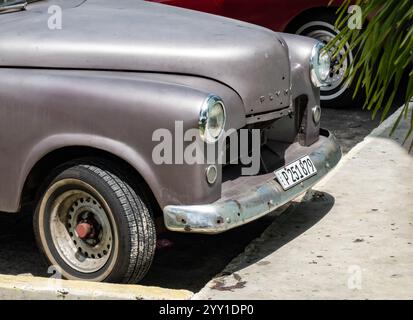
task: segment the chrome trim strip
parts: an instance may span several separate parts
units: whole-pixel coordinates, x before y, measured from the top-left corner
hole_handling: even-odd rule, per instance
[[[293,109],[292,105],[289,107],[284,108],[284,109],[257,115],[251,115],[246,117],[246,124],[252,124],[256,123],[261,122],[278,119],[288,115],[292,113]]]
[[[6,5],[2,6],[0,6],[0,12],[2,13],[12,11],[17,11],[25,9],[28,4],[28,2],[26,1],[21,1],[17,0],[15,1],[10,3],[6,3]]]

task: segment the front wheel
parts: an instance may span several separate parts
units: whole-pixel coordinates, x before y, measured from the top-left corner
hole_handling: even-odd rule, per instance
[[[132,187],[125,179],[102,164],[94,164],[78,163],[60,171],[47,186],[37,206],[34,219],[34,230],[38,244],[48,261],[67,279],[111,282],[122,283],[136,283],[144,277],[152,262],[156,245],[156,233],[153,219],[149,207],[146,202],[142,191]]]

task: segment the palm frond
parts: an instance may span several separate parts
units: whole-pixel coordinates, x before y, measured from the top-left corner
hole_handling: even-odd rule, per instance
[[[404,85],[408,88],[404,97],[404,104],[403,111],[397,120],[391,132],[392,135],[403,117],[407,119],[409,102],[413,96],[413,9],[412,0],[357,0],[355,4],[362,8],[363,30],[350,29],[348,25],[349,18],[348,7],[354,2],[350,0],[345,0],[337,11],[338,18],[335,26],[341,32],[327,45],[326,50],[331,50],[333,55],[337,56],[342,49],[349,43],[354,55],[353,65],[347,69],[346,77],[351,81],[356,79],[354,96],[361,90],[365,91],[366,100],[363,108],[371,110],[373,119],[380,113],[382,121],[386,118],[398,94],[400,94],[399,88]],[[405,141],[413,134],[413,120],[411,126]],[[345,55],[340,62],[346,60]],[[413,143],[409,148],[413,150]]]

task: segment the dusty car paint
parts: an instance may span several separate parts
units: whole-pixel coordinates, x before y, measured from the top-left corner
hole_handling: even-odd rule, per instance
[[[135,0],[123,1],[119,4],[115,1],[95,1],[91,0],[71,9],[67,8],[63,13],[64,25],[61,30],[47,30],[48,7],[41,2],[36,4],[39,8],[2,17],[4,30],[0,38],[1,66],[62,68],[81,69],[143,71],[165,73],[187,74],[209,78],[223,83],[237,92],[244,101],[247,114],[263,112],[288,106],[289,96],[281,96],[280,101],[267,99],[262,103],[260,98],[278,90],[289,90],[290,80],[287,48],[281,44],[281,36],[266,29],[240,22],[236,23],[227,19]],[[15,15],[19,17],[19,23],[7,23],[8,19],[14,20]],[[193,36],[193,29],[197,29],[197,37]],[[98,5],[99,14],[93,15]]]
[[[184,129],[197,128],[200,106],[212,92],[221,97],[225,103],[228,115],[227,128],[239,129],[249,125],[259,125],[263,121],[258,115],[284,110],[271,120],[281,117],[271,128],[272,136],[281,142],[291,144],[292,155],[305,151],[319,140],[319,125],[312,121],[311,108],[319,104],[319,89],[312,85],[309,75],[309,62],[312,49],[316,42],[312,39],[275,33],[264,28],[220,17],[134,0],[115,1],[90,0],[88,1],[44,1],[29,5],[26,11],[6,14],[0,17],[0,111],[0,151],[4,156],[0,157],[0,211],[16,212],[20,209],[26,190],[35,191],[31,186],[33,172],[40,166],[47,166],[48,156],[57,153],[64,159],[67,151],[76,148],[76,156],[84,150],[103,151],[127,162],[147,183],[160,207],[209,204],[218,201],[226,191],[222,166],[218,166],[218,181],[211,186],[205,179],[206,165],[154,165],[151,156],[155,143],[151,139],[153,131],[159,128],[173,129],[175,120],[183,121]],[[59,31],[47,29],[48,6],[55,3],[63,5],[64,27]],[[338,148],[335,155],[337,161],[340,156]]]

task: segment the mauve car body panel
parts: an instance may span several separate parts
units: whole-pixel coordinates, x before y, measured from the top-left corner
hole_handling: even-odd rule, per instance
[[[273,125],[273,132],[280,141],[293,143],[301,136],[300,144],[295,143],[293,147],[309,153],[319,137],[319,125],[312,122],[311,108],[319,104],[319,90],[310,81],[309,60],[316,41],[309,38],[276,33],[264,28],[229,19],[178,8],[134,0],[111,1],[105,0],[90,0],[85,2],[79,1],[43,1],[29,5],[26,11],[0,15],[0,148],[0,160],[0,211],[17,212],[22,204],[22,192],[32,169],[49,153],[69,147],[88,147],[108,152],[130,164],[149,186],[161,208],[170,205],[201,205],[215,202],[221,198],[222,167],[218,165],[218,180],[211,186],[205,179],[206,164],[155,165],[152,158],[152,151],[157,142],[151,140],[155,129],[163,128],[174,131],[175,121],[182,121],[184,130],[198,127],[200,107],[211,93],[223,98],[227,112],[226,130],[245,128],[247,116],[285,109],[293,110],[295,100],[302,96],[307,98],[299,128],[294,112]],[[49,15],[47,9],[52,4],[62,5],[64,18],[62,30],[50,30],[47,26]],[[276,92],[282,92],[279,98],[273,99]]]
[[[261,27],[220,17],[142,1],[130,0],[120,2],[114,1],[96,1],[90,0],[77,7],[63,9],[64,25],[61,30],[49,30],[47,26],[48,18],[47,5],[39,2],[36,9],[2,16],[2,32],[0,36],[0,66],[39,67],[81,69],[143,71],[192,75],[214,79],[234,89],[243,99],[247,113],[257,113],[281,108],[289,103],[289,94],[278,101],[260,103],[260,97],[277,90],[288,90],[290,86],[288,51],[281,43],[281,36]],[[19,16],[21,20],[15,21],[13,16]],[[195,38],[193,30],[197,30]]]

